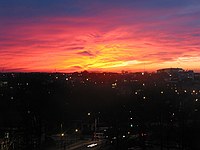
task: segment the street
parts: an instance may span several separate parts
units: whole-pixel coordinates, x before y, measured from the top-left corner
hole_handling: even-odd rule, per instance
[[[79,145],[75,145],[72,147],[67,148],[70,150],[98,150],[102,149],[106,150],[110,149],[110,146],[105,144],[107,143],[103,140],[99,140],[97,141],[92,141],[83,143]]]

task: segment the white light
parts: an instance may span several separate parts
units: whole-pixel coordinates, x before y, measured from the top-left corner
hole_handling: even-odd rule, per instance
[[[64,133],[62,133],[61,135],[63,138],[64,134]]]
[[[125,138],[127,136],[124,135],[121,137]]]
[[[97,146],[97,143],[92,143],[94,144],[91,144],[87,146],[88,148]]]
[[[92,115],[90,114],[92,113],[88,112],[88,116]]]

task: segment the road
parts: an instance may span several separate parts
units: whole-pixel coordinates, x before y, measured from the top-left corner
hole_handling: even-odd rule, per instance
[[[102,140],[98,140],[100,141],[94,141],[89,143],[85,143],[81,145],[79,147],[73,148],[68,149],[70,150],[103,150],[101,149],[106,150],[110,150],[110,146],[105,144],[107,143],[106,142]]]

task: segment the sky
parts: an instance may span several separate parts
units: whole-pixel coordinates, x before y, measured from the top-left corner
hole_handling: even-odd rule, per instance
[[[0,71],[13,72],[72,72],[85,70],[103,72],[101,71],[120,72],[123,70],[132,72],[139,71],[153,71],[163,68],[179,67],[188,70],[200,71],[200,0],[0,0]]]

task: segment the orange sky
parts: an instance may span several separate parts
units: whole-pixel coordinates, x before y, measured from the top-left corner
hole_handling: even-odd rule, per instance
[[[192,0],[189,6],[184,0],[181,6],[176,4],[178,0],[172,1],[168,1],[169,6],[165,6],[166,0],[163,3],[157,4],[157,0],[153,0],[156,4],[140,3],[139,1],[135,4],[129,0],[123,2],[110,0],[110,3],[95,0],[96,4],[91,1],[89,6],[86,2],[81,2],[66,4],[61,0],[55,6],[51,3],[43,6],[41,2],[26,3],[25,1],[19,8],[18,4],[4,3],[8,7],[0,8],[0,65],[1,71],[51,71],[71,72],[87,70],[90,71],[114,71],[119,72],[122,70],[133,71],[154,71],[157,69],[168,67],[181,67],[185,69],[192,69],[196,71],[200,70],[199,61],[200,63],[200,17],[200,4]],[[55,13],[51,13],[51,9],[56,7]]]

